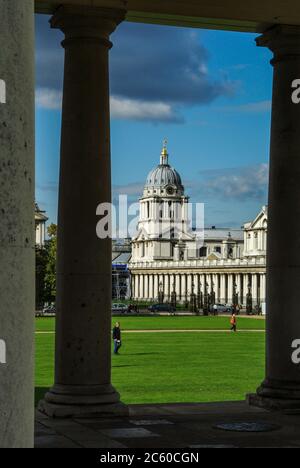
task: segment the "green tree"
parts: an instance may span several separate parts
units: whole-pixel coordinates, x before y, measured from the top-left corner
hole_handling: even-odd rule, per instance
[[[47,259],[45,279],[45,286],[47,293],[48,298],[48,302],[55,302],[56,298],[56,269],[57,247],[57,227],[55,224],[51,224],[47,230],[49,238],[46,244],[47,255]]]
[[[47,302],[55,302],[56,298],[56,265],[57,243],[57,227],[55,224],[51,224],[47,230],[49,239],[45,243],[44,247],[36,247],[36,308],[40,308]]]

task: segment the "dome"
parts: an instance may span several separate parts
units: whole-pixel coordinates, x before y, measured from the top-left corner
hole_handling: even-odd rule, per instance
[[[169,165],[160,165],[153,169],[148,175],[146,182],[146,187],[154,187],[159,188],[164,187],[170,185],[175,186],[182,189],[182,183],[181,178],[177,171]]]
[[[156,167],[149,173],[146,181],[145,190],[154,189],[162,189],[166,187],[171,187],[182,192],[184,191],[181,178],[178,172],[174,168],[169,165],[168,160],[168,154],[165,141],[161,155],[160,164]]]

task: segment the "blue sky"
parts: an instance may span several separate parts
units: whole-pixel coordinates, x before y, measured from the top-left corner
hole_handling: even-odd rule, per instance
[[[271,54],[267,49],[257,48],[255,44],[255,35],[229,32],[185,29],[158,26],[123,23],[112,36],[114,47],[111,52],[112,171],[114,194],[127,193],[134,202],[139,197],[148,172],[158,163],[163,139],[167,137],[171,164],[180,172],[187,192],[193,201],[205,203],[205,224],[226,227],[237,227],[255,217],[261,206],[267,202],[267,186],[272,80]],[[63,68],[63,50],[59,44],[63,37],[59,31],[50,30],[47,16],[36,16],[36,198],[41,207],[47,211],[51,221],[56,222],[61,114],[61,99]]]

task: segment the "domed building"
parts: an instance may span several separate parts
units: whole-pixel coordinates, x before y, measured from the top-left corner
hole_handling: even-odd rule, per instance
[[[197,254],[196,249],[196,236],[191,232],[191,228],[188,217],[188,209],[189,197],[186,196],[180,175],[169,163],[169,157],[165,141],[160,158],[160,163],[148,174],[140,203],[140,217],[138,225],[138,236],[133,240],[132,247],[132,262],[143,260],[144,261],[150,261],[167,260],[171,258],[186,260],[189,258],[196,258]]]
[[[132,240],[132,255],[129,265],[131,276],[131,291],[133,300],[154,301],[163,300],[169,303],[175,295],[177,302],[187,303],[196,295],[199,309],[205,296],[210,297],[211,302],[223,304],[237,303],[245,306],[250,293],[253,306],[262,307],[265,302],[266,238],[267,228],[267,207],[263,208],[254,222],[245,224],[244,229],[216,228],[202,228],[200,237],[191,224],[190,206],[180,174],[170,164],[166,141],[161,152],[159,164],[148,173],[140,202],[140,213],[137,236]]]

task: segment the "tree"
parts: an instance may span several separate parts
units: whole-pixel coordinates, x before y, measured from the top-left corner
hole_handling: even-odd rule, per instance
[[[43,247],[36,247],[36,307],[38,308],[42,306],[47,302],[55,302],[56,296],[56,265],[57,243],[57,227],[55,224],[51,224],[47,230],[49,238]]]
[[[45,279],[45,285],[47,292],[48,302],[55,302],[56,296],[56,269],[57,247],[57,227],[55,224],[51,224],[47,230],[49,238],[46,244],[47,256],[47,261]]]

